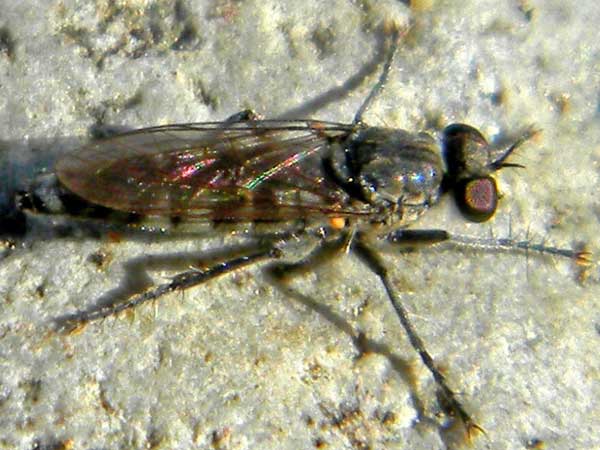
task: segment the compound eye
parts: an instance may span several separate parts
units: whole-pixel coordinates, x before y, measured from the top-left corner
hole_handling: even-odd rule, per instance
[[[496,210],[498,201],[498,194],[495,180],[491,177],[484,177],[469,179],[462,181],[455,191],[456,199],[459,207],[463,215],[468,219],[474,222],[483,222],[489,220],[494,214]]]
[[[447,166],[448,173],[451,178],[455,180],[463,178],[474,177],[478,175],[486,175],[491,171],[487,168],[488,160],[488,143],[481,133],[475,128],[465,124],[458,123],[447,126],[443,132],[443,140],[444,156]]]

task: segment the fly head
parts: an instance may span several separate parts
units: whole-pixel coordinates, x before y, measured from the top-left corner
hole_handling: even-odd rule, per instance
[[[489,220],[495,213],[498,202],[498,191],[495,179],[492,177],[493,173],[504,167],[523,167],[517,164],[507,163],[506,159],[512,154],[514,150],[534,134],[534,129],[528,130],[508,148],[490,145],[482,134],[474,127],[464,124],[451,124],[443,130],[443,153],[447,169],[444,179],[444,185],[446,189],[453,190],[457,204],[465,217],[473,222],[481,222]]]

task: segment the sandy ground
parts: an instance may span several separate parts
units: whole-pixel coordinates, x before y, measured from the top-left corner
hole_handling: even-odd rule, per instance
[[[598,254],[600,142],[599,101],[600,72],[599,7],[595,1],[471,1],[389,2],[230,0],[127,2],[0,0],[0,141],[3,202],[15,186],[23,186],[59,154],[73,149],[107,126],[136,127],[181,122],[221,120],[249,106],[267,117],[292,116],[349,122],[378,76],[374,71],[385,18],[410,25],[386,88],[366,116],[369,124],[433,132],[451,122],[471,123],[492,139],[507,136],[533,122],[544,131],[539,139],[520,150],[514,159],[527,168],[505,170],[498,176],[503,198],[493,222],[467,225],[447,200],[417,224],[469,235],[529,238],[567,248],[583,246]],[[220,448],[224,449],[373,448],[458,448],[464,445],[458,430],[448,429],[430,376],[409,345],[375,276],[351,254],[293,281],[294,296],[274,288],[257,265],[138,309],[134,317],[122,316],[89,325],[80,334],[65,336],[48,329],[51,319],[90,306],[122,281],[125,262],[135,257],[215,250],[240,240],[226,232],[200,239],[163,240],[59,239],[33,234],[0,262],[0,448]],[[515,449],[544,444],[550,449],[599,448],[599,273],[596,264],[583,274],[571,261],[506,254],[432,250],[416,254],[384,256],[414,323],[470,413],[488,433],[473,440],[472,448]],[[164,282],[174,271],[162,270],[150,273],[156,283]],[[356,339],[360,331],[366,336],[361,346]]]

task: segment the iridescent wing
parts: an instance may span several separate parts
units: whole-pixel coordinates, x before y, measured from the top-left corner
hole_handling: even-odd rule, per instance
[[[345,216],[370,213],[367,205],[351,206],[348,194],[328,178],[324,172],[322,158],[332,142],[341,141],[352,131],[352,125],[315,121],[268,121],[224,122],[171,125],[142,129],[92,144],[61,159],[55,168],[61,183],[71,191],[89,202],[117,210],[147,215],[178,216],[198,219],[229,220],[286,220],[323,216]]]

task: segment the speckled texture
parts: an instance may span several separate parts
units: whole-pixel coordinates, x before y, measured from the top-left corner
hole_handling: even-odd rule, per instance
[[[527,169],[502,171],[498,181],[504,194],[497,217],[489,225],[464,224],[449,201],[427,215],[421,224],[477,236],[527,235],[565,247],[583,244],[598,254],[600,127],[598,108],[600,78],[599,7],[595,1],[414,1],[412,10],[399,2],[351,2],[189,1],[123,2],[0,0],[0,135],[2,188],[22,184],[57,154],[84,142],[95,124],[134,127],[177,122],[219,120],[250,106],[269,118],[287,113],[348,122],[377,77],[373,74],[349,93],[338,89],[375,57],[383,17],[412,22],[386,89],[366,117],[370,124],[421,130],[459,120],[477,126],[489,137],[509,134],[533,122],[545,131],[539,141],[520,149],[515,159]],[[293,282],[294,289],[307,297],[285,295],[268,283],[258,268],[244,270],[180,295],[172,295],[137,311],[133,320],[125,316],[90,325],[79,334],[65,337],[47,330],[48,320],[90,304],[120,283],[124,261],[135,256],[217,248],[236,239],[225,235],[195,241],[155,242],[36,239],[30,247],[14,251],[0,263],[0,448],[207,448],[239,449],[356,448],[459,448],[458,434],[444,431],[433,420],[440,409],[431,379],[409,346],[375,278],[351,255]],[[416,326],[468,409],[488,433],[475,439],[472,448],[517,449],[537,439],[553,449],[593,448],[599,445],[598,270],[594,265],[581,281],[572,262],[520,256],[431,250],[405,257],[386,256]],[[352,336],[363,330],[371,353],[363,354]],[[101,267],[89,260],[98,251],[109,256]],[[430,420],[415,423],[419,403]],[[158,283],[173,273],[160,271],[151,274]]]

